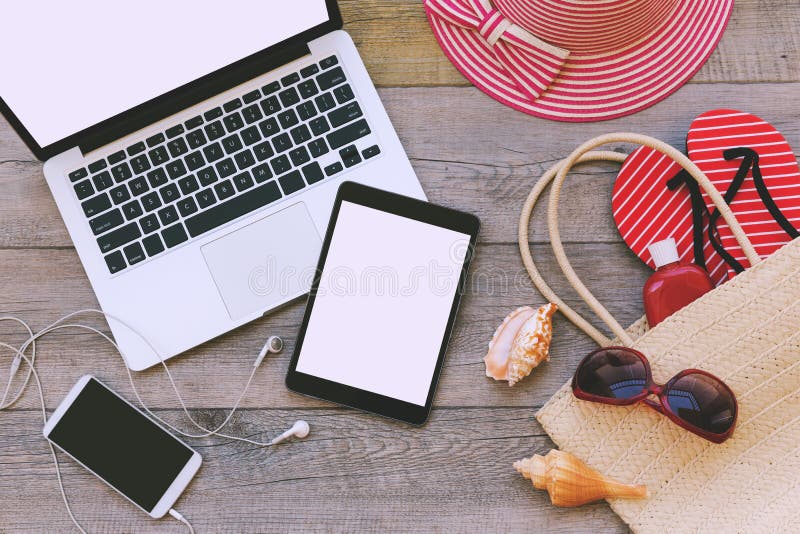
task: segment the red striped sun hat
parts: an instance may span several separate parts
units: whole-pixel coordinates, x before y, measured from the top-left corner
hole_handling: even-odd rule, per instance
[[[611,119],[639,111],[667,97],[695,74],[713,51],[725,29],[734,0],[423,0],[432,29],[442,48],[452,62],[473,84],[496,100],[526,113],[554,120],[579,122]]]

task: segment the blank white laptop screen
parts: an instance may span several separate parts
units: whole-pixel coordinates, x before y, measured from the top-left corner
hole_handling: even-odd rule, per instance
[[[207,0],[140,0],[136,2],[117,2],[105,0],[27,0],[8,2],[3,5],[0,39],[0,61],[4,74],[0,79],[0,95],[40,146],[46,146],[329,20],[325,0],[226,0],[222,2]]]
[[[422,406],[426,402],[470,240],[469,235],[348,202],[343,200],[335,227],[296,368],[300,372]]]

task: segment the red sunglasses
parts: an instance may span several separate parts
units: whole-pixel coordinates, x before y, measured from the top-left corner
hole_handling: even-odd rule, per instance
[[[607,347],[593,351],[580,362],[572,381],[573,394],[579,399],[611,405],[631,405],[641,401],[667,417],[681,427],[715,443],[721,443],[730,437],[734,429],[738,412],[737,402],[734,393],[722,380],[707,372],[695,369],[681,371],[664,385],[657,384],[653,381],[650,365],[646,357],[637,351],[626,347]],[[658,396],[658,401],[647,398],[650,394]]]

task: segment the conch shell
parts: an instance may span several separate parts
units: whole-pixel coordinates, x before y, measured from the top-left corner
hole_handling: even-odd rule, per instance
[[[537,455],[513,463],[514,468],[526,478],[531,480],[535,488],[548,490],[553,505],[561,507],[574,507],[605,498],[645,498],[649,495],[644,485],[627,485],[606,477],[588,466],[573,455],[553,448],[546,456]]]
[[[486,366],[486,375],[497,380],[507,380],[510,387],[530,374],[532,370],[544,360],[549,360],[549,348],[552,337],[552,316],[558,308],[555,304],[549,303],[536,310],[527,306],[518,308],[506,317],[496,330],[490,343],[488,353],[484,359]]]

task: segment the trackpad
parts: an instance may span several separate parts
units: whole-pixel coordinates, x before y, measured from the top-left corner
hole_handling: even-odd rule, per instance
[[[261,312],[309,291],[321,246],[321,239],[304,203],[300,202],[204,245],[201,249],[207,265],[224,301],[231,318],[235,320],[255,312]]]

